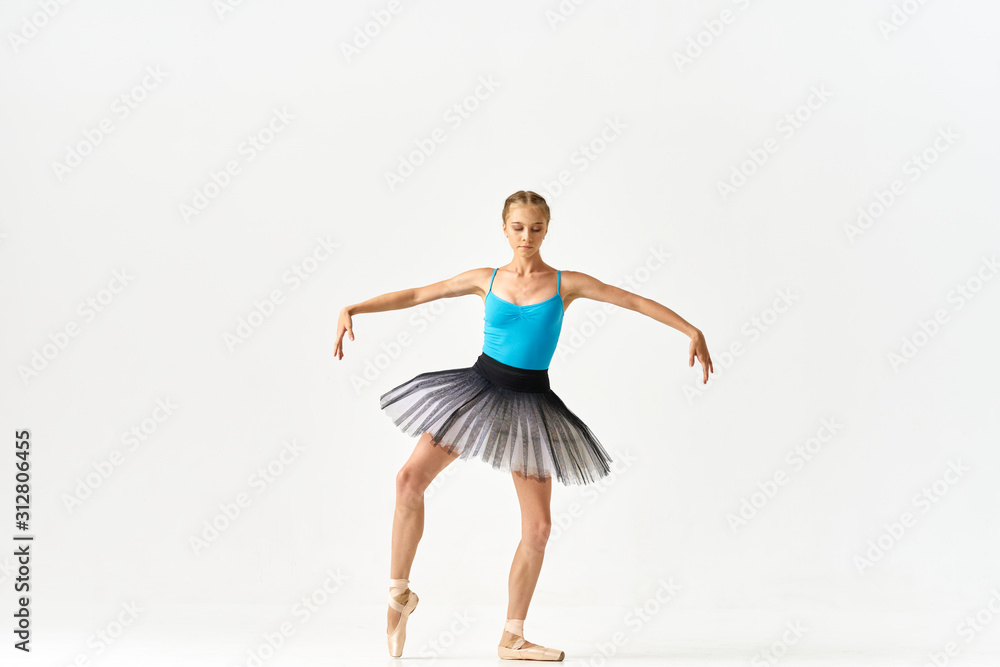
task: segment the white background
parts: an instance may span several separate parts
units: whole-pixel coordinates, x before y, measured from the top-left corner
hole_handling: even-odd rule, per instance
[[[705,664],[757,664],[770,646],[786,665],[806,658],[922,665],[953,641],[961,664],[995,660],[1000,644],[1000,573],[997,568],[997,308],[998,48],[996,3],[838,2],[401,2],[392,15],[384,2],[190,2],[35,2],[4,2],[0,130],[0,311],[3,537],[0,583],[8,626],[15,609],[14,432],[31,431],[32,654],[23,656],[6,630],[1,662],[24,664],[243,664],[381,664],[395,475],[415,444],[378,411],[378,395],[423,371],[471,366],[482,346],[482,302],[467,296],[405,311],[358,315],[342,362],[332,356],[338,312],[345,305],[511,259],[499,222],[504,198],[522,188],[545,194],[553,212],[544,261],[635,291],[675,310],[705,333],[717,372],[706,387],[687,363],[687,338],[641,315],[580,299],[569,309],[550,373],[554,390],[595,432],[616,461],[615,473],[595,487],[553,487],[553,534],[526,624],[528,640],[563,648],[573,664],[599,664],[609,654]],[[494,662],[520,519],[511,479],[474,460],[452,464],[427,493],[425,532],[409,579],[423,606],[411,619],[405,655]],[[257,476],[291,442],[299,449],[266,484]],[[801,467],[787,457],[819,434],[826,440]],[[287,620],[295,630],[274,652],[266,647]],[[242,493],[250,502],[231,520],[223,514]],[[876,213],[865,229],[857,225],[859,207]],[[420,164],[392,185],[402,161]],[[318,602],[307,617],[296,604],[309,596]],[[787,622],[809,628],[802,636],[785,633]]]

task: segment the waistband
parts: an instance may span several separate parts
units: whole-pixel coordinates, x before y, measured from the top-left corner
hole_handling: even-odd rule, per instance
[[[484,353],[482,353],[472,367],[490,381],[513,390],[527,392],[544,392],[550,389],[548,369],[525,369],[512,366],[503,363]]]

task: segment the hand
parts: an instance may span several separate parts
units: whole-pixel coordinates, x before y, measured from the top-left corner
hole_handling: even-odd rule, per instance
[[[689,349],[689,367],[693,367],[696,356],[703,367],[703,384],[707,384],[709,373],[714,371],[713,365],[708,351],[705,339],[701,331],[696,331],[692,337]]]
[[[342,341],[345,331],[349,334],[351,342],[354,338],[352,327],[352,319],[346,308],[341,310],[338,323],[338,331],[335,344],[334,355],[341,359],[343,358],[343,352]]]

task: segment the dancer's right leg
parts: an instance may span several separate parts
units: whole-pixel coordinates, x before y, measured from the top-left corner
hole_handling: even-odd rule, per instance
[[[432,444],[430,433],[422,433],[410,457],[396,475],[396,501],[392,532],[390,579],[408,579],[418,543],[423,533],[424,521],[424,492],[436,476],[459,456],[447,453],[442,447]],[[391,632],[402,614],[389,606],[387,617],[387,632]],[[405,604],[405,596],[400,602]]]

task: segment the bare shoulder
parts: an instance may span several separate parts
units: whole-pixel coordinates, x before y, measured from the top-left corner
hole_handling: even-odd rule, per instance
[[[490,285],[490,279],[493,275],[493,267],[484,267],[477,269],[470,269],[459,274],[448,280],[450,296],[462,296],[466,294],[475,294],[485,299]]]
[[[578,298],[588,298],[593,292],[596,285],[600,284],[600,281],[585,273],[577,271],[567,270],[561,270],[561,291],[564,308],[568,308],[571,302]]]
[[[484,298],[488,290],[489,283],[494,269],[489,267],[469,269],[454,276],[447,281],[449,289],[449,296],[460,296],[470,294],[475,294]]]
[[[456,288],[460,287],[467,290],[462,294],[475,294],[485,299],[495,267],[483,267],[469,270],[457,275],[453,279],[456,284]]]
[[[561,290],[565,298],[577,298],[583,296],[597,286],[601,284],[599,280],[583,272],[568,270],[561,270]]]
[[[494,269],[485,267],[467,270],[453,276],[432,284],[421,287],[415,288],[415,305],[442,298],[451,298],[471,294],[475,294],[485,298],[490,278]]]
[[[578,298],[585,298],[597,301],[610,303],[634,310],[638,308],[641,297],[616,286],[607,284],[597,278],[582,272],[574,271],[562,271],[562,289],[564,304],[568,307],[569,303]]]

